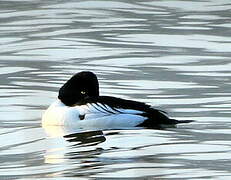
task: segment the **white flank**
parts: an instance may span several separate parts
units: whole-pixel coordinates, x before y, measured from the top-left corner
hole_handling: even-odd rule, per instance
[[[51,105],[45,112],[42,118],[42,124],[47,126],[48,125],[69,126],[79,128],[113,128],[130,127],[134,127],[142,122],[148,118],[142,116],[142,111],[135,110],[129,109],[116,109],[112,108],[107,105],[99,104],[101,103],[96,103],[78,106],[70,107],[65,106],[59,99]]]

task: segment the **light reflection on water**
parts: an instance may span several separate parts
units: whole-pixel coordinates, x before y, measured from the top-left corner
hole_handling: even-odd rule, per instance
[[[141,178],[199,178],[230,179],[230,107],[231,103],[230,92],[231,65],[230,60],[230,29],[229,2],[225,0],[221,1],[212,0],[208,1],[134,1],[130,2],[100,1],[14,1],[8,0],[1,3],[0,41],[0,93],[1,118],[0,123],[0,179],[40,178],[53,179],[77,177],[81,179],[97,178],[101,179],[123,177],[128,179]],[[179,119],[193,119],[197,122],[163,130],[119,130],[76,132],[72,129],[52,128],[42,128],[40,123],[42,113],[52,101],[56,98],[58,89],[71,75],[82,70],[90,70],[99,75],[101,94],[109,95],[142,101],[169,112],[169,116]]]

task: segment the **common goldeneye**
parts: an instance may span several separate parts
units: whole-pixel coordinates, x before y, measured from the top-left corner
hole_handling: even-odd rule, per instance
[[[54,125],[67,126],[79,128],[99,128],[104,129],[125,128],[140,127],[155,128],[159,128],[165,125],[175,125],[179,123],[186,123],[191,122],[190,120],[180,121],[173,119],[169,118],[165,112],[160,110],[155,109],[145,103],[108,96],[99,96],[99,85],[97,77],[94,73],[88,71],[84,71],[78,73],[73,76],[60,88],[58,98],[55,102],[50,105],[43,115],[42,120],[42,125]]]

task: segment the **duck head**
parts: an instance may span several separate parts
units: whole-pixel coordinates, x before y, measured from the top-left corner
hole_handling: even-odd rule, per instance
[[[68,106],[72,106],[76,104],[81,104],[82,101],[86,98],[91,97],[95,97],[99,96],[99,85],[97,77],[94,73],[87,71],[83,71],[74,75],[60,88],[58,97],[62,102],[63,103]]]

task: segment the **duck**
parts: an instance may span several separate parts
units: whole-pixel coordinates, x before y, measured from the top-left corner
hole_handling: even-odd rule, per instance
[[[166,112],[152,107],[148,104],[139,101],[129,100],[111,96],[101,96],[99,93],[99,82],[97,77],[92,71],[82,71],[75,74],[68,80],[63,85],[59,90],[57,99],[46,109],[42,117],[42,124],[45,125],[64,126],[74,128],[112,129],[135,128],[161,128],[165,126],[174,126],[180,123],[186,123],[193,122],[190,120],[178,120],[168,117]]]

